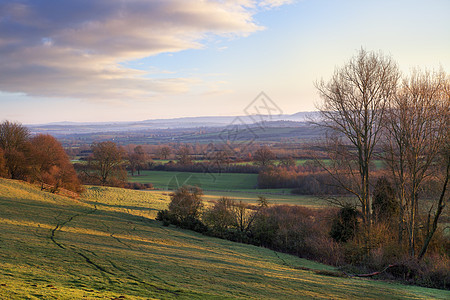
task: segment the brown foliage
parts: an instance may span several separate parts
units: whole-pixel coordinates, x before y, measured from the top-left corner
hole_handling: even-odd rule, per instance
[[[84,172],[93,182],[97,181],[100,185],[108,185],[119,186],[126,181],[126,172],[123,166],[124,162],[125,154],[124,150],[113,142],[109,141],[105,141],[107,142],[93,143],[91,147],[93,153],[89,158],[88,170]]]
[[[265,167],[271,165],[274,159],[276,158],[274,153],[272,152],[268,146],[263,146],[254,152],[253,157],[253,158],[257,164],[262,166]]]
[[[177,159],[179,164],[185,166],[191,165],[192,163],[192,159],[190,155],[191,154],[191,150],[189,146],[188,145],[184,145],[180,147],[177,152]]]
[[[4,152],[4,157],[6,161],[6,167],[8,172],[8,176],[13,179],[20,179],[25,180],[29,172],[28,164],[29,150],[29,133],[28,129],[20,124],[7,121],[0,124],[0,148],[2,148]]]
[[[82,191],[82,187],[79,181],[76,173],[70,161],[61,144],[52,136],[40,134],[31,139],[30,170],[30,180],[38,182],[42,185],[47,184],[52,186],[51,191],[56,193],[61,187],[77,193]]]
[[[0,148],[0,177],[6,177],[8,172],[7,171],[6,164],[6,160],[4,156],[4,152],[2,148]]]
[[[203,193],[201,189],[197,187],[187,186],[182,186],[173,193],[171,195],[171,201],[169,205],[169,210],[175,217],[178,221],[182,222],[190,218],[199,219],[202,212],[203,206],[202,198]]]

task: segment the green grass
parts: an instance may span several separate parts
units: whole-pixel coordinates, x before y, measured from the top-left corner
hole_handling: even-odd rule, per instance
[[[143,192],[91,186],[80,199],[76,200],[43,192],[29,184],[0,178],[0,299],[110,299],[121,296],[131,299],[335,299],[449,299],[450,292],[378,281],[335,277],[320,275],[315,270],[334,271],[331,267],[266,249],[203,236],[199,234],[171,227],[164,227],[152,218],[154,211],[168,206],[167,192]]]
[[[223,196],[231,198],[237,201],[241,201],[249,203],[257,203],[258,196],[262,195],[268,199],[270,203],[275,204],[303,205],[313,207],[321,207],[329,205],[326,201],[316,196],[311,196],[295,195],[291,194],[291,189],[256,189],[257,179],[257,174],[223,173],[214,173],[212,174],[206,173],[174,172],[168,171],[142,171],[140,176],[129,176],[129,182],[152,183],[154,188],[162,190],[173,190],[184,184],[193,185],[197,185],[203,189],[205,196],[205,200],[210,201],[215,200]],[[150,191],[150,193],[158,194],[158,191]]]
[[[220,191],[219,192],[213,191],[204,191],[204,200],[216,200],[222,196],[227,197],[233,199],[237,201],[242,201],[247,203],[256,204],[258,201],[258,196],[262,195],[268,200],[270,204],[276,204],[280,205],[284,204],[291,205],[298,205],[307,206],[313,208],[323,207],[329,205],[329,203],[319,197],[306,195],[293,195],[288,193],[288,191],[284,194],[274,194],[270,192],[266,192],[267,190],[243,190],[234,192]]]
[[[211,190],[222,191],[227,190],[229,191],[245,189],[252,189],[256,188],[257,182],[257,174],[216,173],[198,173],[182,172],[160,171],[142,171],[141,175],[128,178],[130,182],[149,183],[153,184],[154,188],[161,189],[175,189],[182,185],[197,185],[205,190]]]

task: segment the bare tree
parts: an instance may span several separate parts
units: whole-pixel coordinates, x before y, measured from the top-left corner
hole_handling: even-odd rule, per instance
[[[134,148],[132,152],[128,154],[129,168],[130,166],[131,175],[134,176],[134,172],[137,171],[138,175],[140,175],[140,172],[145,166],[149,160],[148,156],[145,152],[143,147],[140,145]]]
[[[167,159],[167,158],[171,153],[171,147],[167,146],[162,146],[162,147],[158,149],[158,153],[161,158],[166,159]]]
[[[108,184],[111,180],[115,180],[124,181],[126,178],[126,174],[123,168],[123,162],[125,155],[124,150],[116,145],[115,143],[110,141],[95,143],[91,146],[92,150],[92,155],[89,159],[89,167],[92,169],[93,173],[87,175],[97,178],[102,185]]]
[[[184,145],[180,147],[177,152],[177,159],[179,164],[185,166],[190,165],[192,164],[191,151],[189,146],[188,145]]]
[[[256,209],[251,208],[248,204],[241,201],[232,203],[232,205],[237,226],[237,229],[241,232],[248,232],[250,229],[255,219],[262,211],[264,209],[268,207],[268,203],[267,199],[263,196],[258,196],[258,204]]]
[[[362,217],[366,239],[370,236],[371,213],[371,195],[369,187],[371,165],[374,158],[374,150],[381,136],[382,124],[385,118],[386,107],[389,100],[395,93],[400,75],[396,63],[389,57],[385,56],[381,53],[369,52],[361,49],[357,55],[341,68],[336,69],[334,74],[328,83],[321,81],[315,84],[324,102],[318,108],[321,115],[320,125],[327,129],[331,132],[329,137],[335,137],[329,145],[334,145],[328,149],[332,162],[329,166],[322,164],[325,169],[335,178],[336,182],[349,192],[356,196],[362,208]],[[341,176],[338,165],[346,167],[345,177]]]
[[[274,153],[272,152],[268,146],[263,146],[255,151],[253,157],[257,164],[262,166],[265,167],[271,165],[274,159],[276,158]]]
[[[391,172],[395,184],[400,205],[399,231],[398,236],[401,244],[403,237],[403,231],[407,232],[410,254],[414,257],[419,203],[419,193],[426,178],[436,175],[436,160],[448,136],[449,126],[449,96],[445,93],[446,77],[442,71],[435,73],[416,71],[408,78],[404,79],[402,86],[395,98],[390,100],[386,128],[386,137],[384,148],[384,159]]]
[[[428,220],[427,229],[424,242],[419,253],[418,258],[422,259],[426,252],[433,236],[437,229],[439,220],[440,217],[449,200],[448,192],[448,185],[450,177],[450,141],[449,136],[450,128],[448,128],[446,142],[444,143],[443,150],[441,154],[442,161],[442,165],[445,170],[443,175],[443,179],[441,188],[441,192],[437,202],[437,207],[434,215],[432,224],[430,224],[430,217]]]

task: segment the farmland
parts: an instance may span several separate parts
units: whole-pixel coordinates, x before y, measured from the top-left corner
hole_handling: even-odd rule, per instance
[[[220,191],[227,190],[231,191],[235,190],[250,189],[255,189],[257,184],[257,174],[242,174],[220,173],[197,173],[181,172],[159,171],[142,171],[140,176],[129,177],[129,182],[152,183],[155,188],[160,189],[175,189],[182,185],[197,185],[205,190],[215,190]]]
[[[250,203],[256,203],[260,195],[265,196],[272,204],[284,204],[314,206],[323,206],[327,204],[324,200],[318,197],[307,195],[308,196],[292,195],[289,189],[256,189],[257,179],[257,174],[214,173],[197,173],[181,172],[159,171],[142,171],[140,176],[129,177],[129,182],[152,183],[155,188],[161,190],[173,190],[184,184],[187,185],[197,185],[203,189],[205,196],[205,200],[215,200],[223,196],[239,201]],[[151,193],[162,193],[158,191],[148,191]]]
[[[0,293],[7,299],[41,298],[48,299],[70,299],[77,298],[102,299],[122,296],[128,299],[160,298],[169,299],[221,298],[250,299],[275,298],[294,299],[298,297],[316,299],[345,298],[388,299],[447,299],[450,295],[448,291],[437,290],[376,281],[324,276],[325,271],[334,272],[334,268],[270,250],[208,237],[172,227],[162,227],[159,222],[153,221],[154,211],[167,207],[168,197],[162,192],[152,193],[101,187],[89,187],[80,199],[76,200],[43,192],[29,184],[0,178],[0,204],[1,208],[0,239],[2,246],[0,265]]]

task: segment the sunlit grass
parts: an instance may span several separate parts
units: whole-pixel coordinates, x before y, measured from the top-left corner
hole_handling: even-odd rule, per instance
[[[226,190],[232,191],[242,189],[252,189],[257,187],[257,174],[224,173],[199,173],[183,172],[161,171],[142,171],[140,176],[129,176],[129,182],[149,183],[153,184],[154,188],[167,190],[168,189],[175,189],[182,185],[196,185],[205,190],[215,190],[219,191]]]
[[[0,178],[0,299],[107,299],[124,296],[128,299],[240,299],[297,299],[301,298],[320,299],[397,299],[427,299],[434,298],[449,299],[450,292],[367,280],[332,277],[316,274],[314,270],[334,270],[334,268],[263,248],[226,241],[171,227],[164,227],[153,219],[156,211],[167,207],[169,198],[166,192],[134,191],[103,187],[88,187],[86,192],[77,200],[46,193],[28,184]]]

